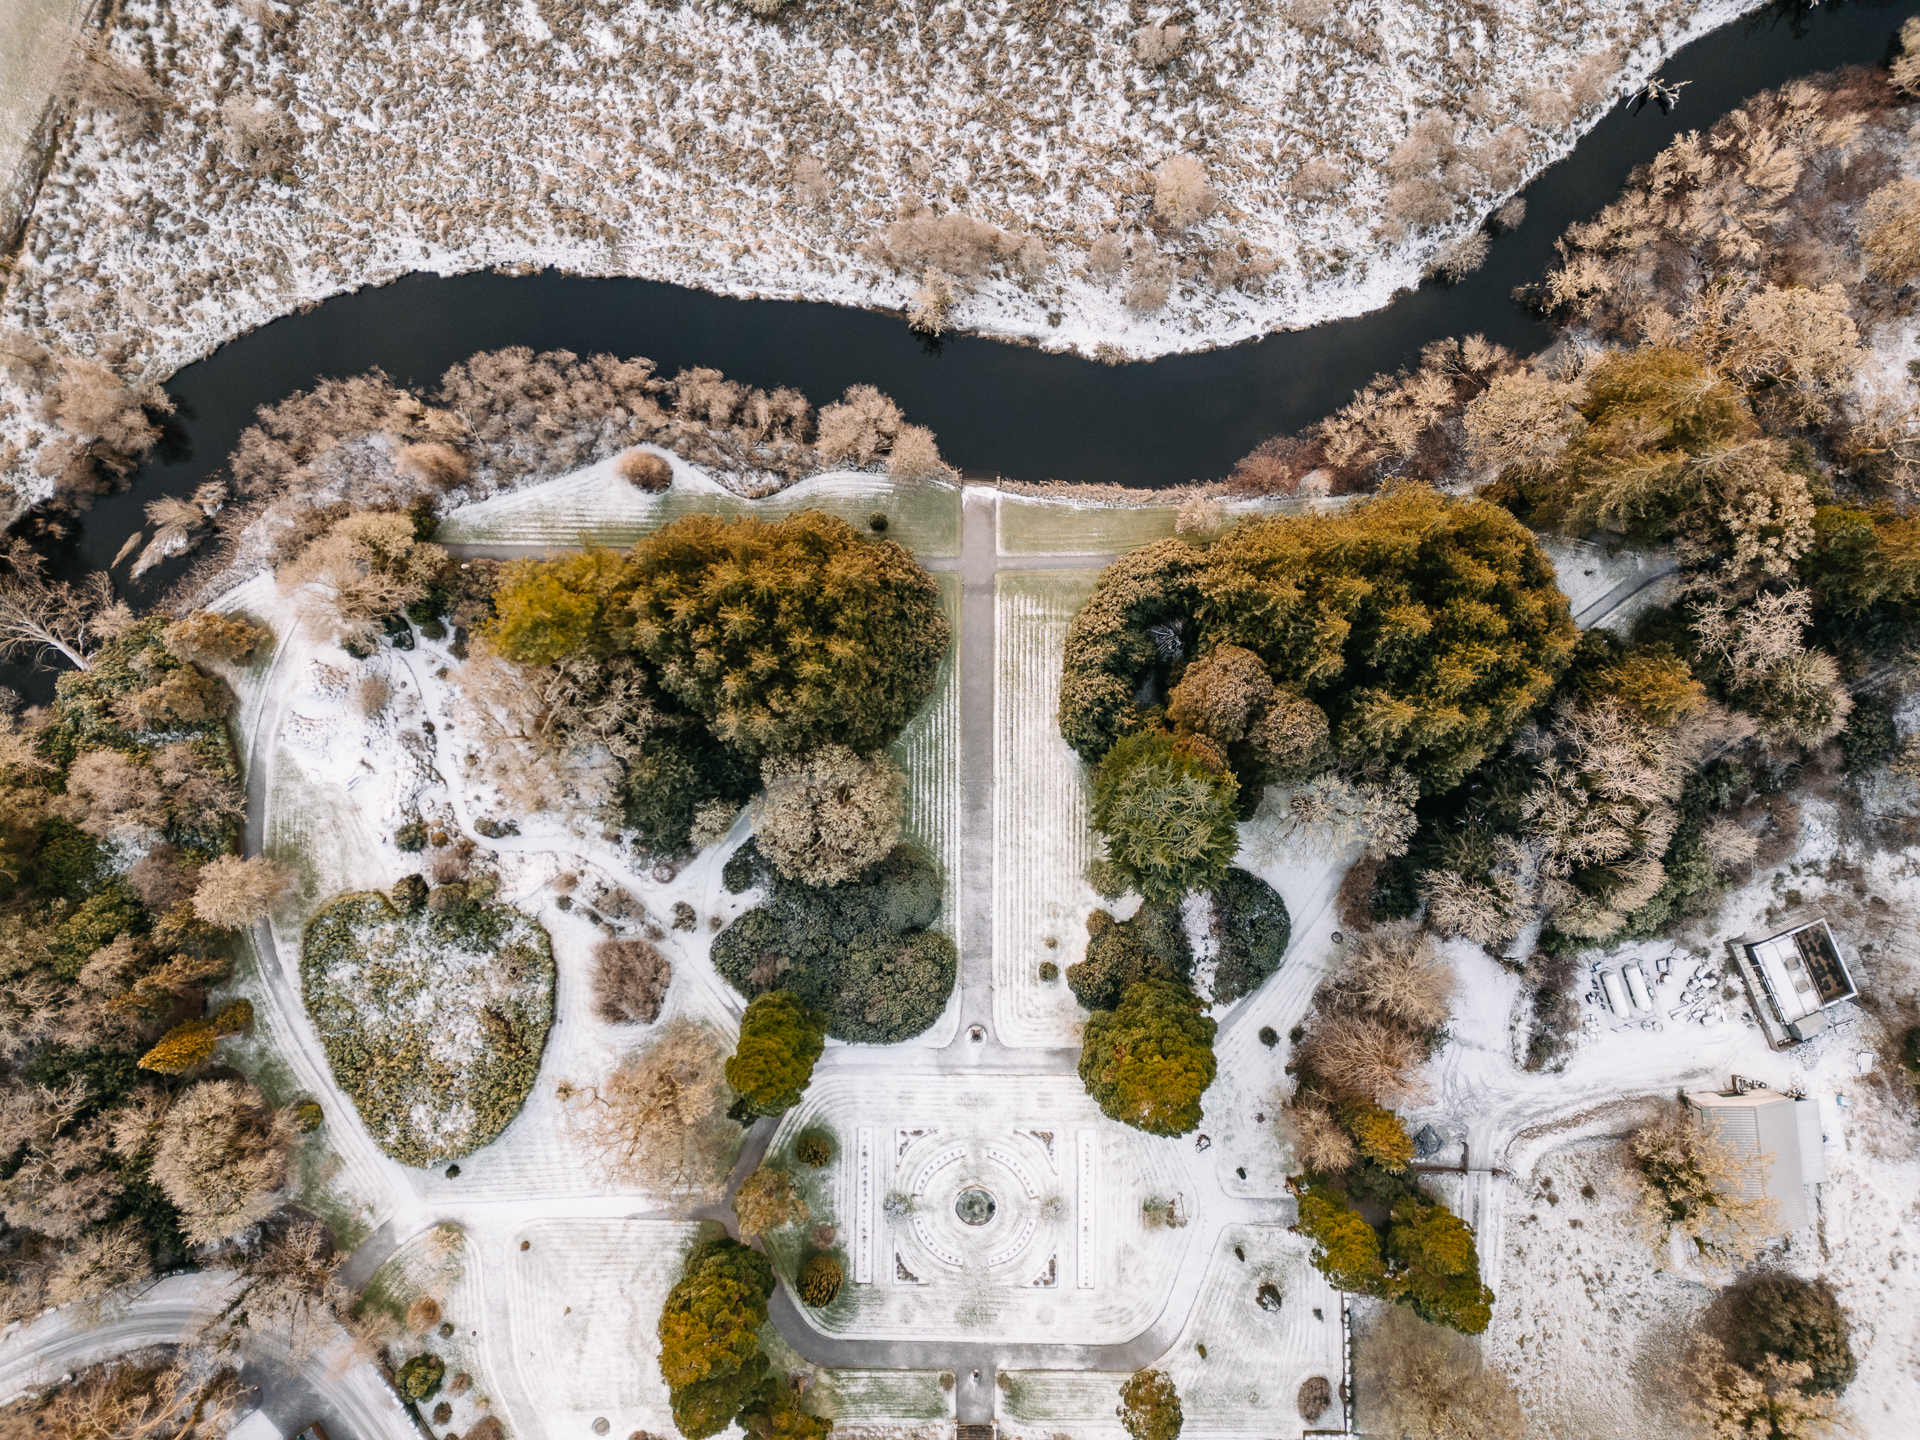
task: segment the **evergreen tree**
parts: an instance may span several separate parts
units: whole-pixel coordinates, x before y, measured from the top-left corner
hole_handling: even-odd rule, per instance
[[[687,1440],[705,1440],[730,1426],[742,1410],[760,1398],[770,1367],[759,1347],[759,1331],[766,1322],[775,1280],[766,1257],[732,1240],[721,1238],[698,1245],[683,1264],[682,1278],[667,1295],[658,1323],[661,1374],[668,1384],[675,1426]]]
[[[1116,1412],[1132,1440],[1177,1440],[1183,1424],[1183,1414],[1180,1399],[1171,1377],[1161,1370],[1149,1369],[1136,1372],[1123,1383]]]
[[[1802,1388],[1808,1392],[1838,1392],[1851,1383],[1858,1369],[1850,1341],[1850,1325],[1831,1286],[1823,1279],[1807,1280],[1788,1274],[1769,1274],[1736,1291],[1731,1308],[1732,1359],[1750,1370],[1757,1370],[1770,1355],[1789,1364],[1805,1364],[1812,1371]]]
[[[1107,1116],[1152,1134],[1170,1136],[1190,1133],[1200,1124],[1202,1096],[1215,1077],[1216,1063],[1212,1047],[1217,1022],[1201,1014],[1198,1000],[1183,987],[1167,980],[1143,980],[1128,989],[1116,1010],[1095,1012],[1085,1027],[1079,1073],[1087,1090]]]
[[[1315,1243],[1315,1249],[1311,1263],[1338,1289],[1366,1293],[1379,1293],[1385,1279],[1378,1237],[1366,1220],[1337,1194],[1318,1185],[1309,1185],[1300,1195],[1296,1229]]]
[[[1236,816],[1237,780],[1164,732],[1146,729],[1120,739],[1101,762],[1094,781],[1093,825],[1106,836],[1111,865],[1149,902],[1176,904],[1188,891],[1211,887],[1223,877],[1239,845]]]
[[[748,757],[802,754],[832,742],[867,755],[890,743],[931,693],[951,635],[933,579],[894,542],[867,539],[842,520],[810,510],[776,521],[691,515],[639,543],[632,554],[633,587],[628,616],[635,648],[670,697],[707,720],[716,736]]]
[[[738,1109],[746,1116],[776,1116],[795,1105],[809,1083],[813,1068],[824,1048],[826,1015],[806,1010],[790,992],[774,990],[752,999],[743,1015],[738,1046],[725,1065],[726,1080],[740,1096]]]

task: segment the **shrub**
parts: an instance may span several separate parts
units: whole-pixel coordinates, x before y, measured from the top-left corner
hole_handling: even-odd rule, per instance
[[[749,1116],[775,1116],[794,1106],[809,1083],[814,1065],[824,1048],[826,1016],[804,1008],[791,992],[777,990],[754,997],[743,1015],[736,1052],[725,1064],[726,1080],[740,1096],[740,1108]]]
[[[1216,961],[1211,998],[1215,1004],[1226,1004],[1251,993],[1279,968],[1290,942],[1290,917],[1283,899],[1262,879],[1238,867],[1228,869],[1212,891]]]
[[[168,672],[155,684],[129,693],[116,704],[115,714],[129,730],[168,730],[228,716],[238,701],[226,682],[188,665]]]
[[[890,852],[898,843],[907,777],[884,753],[863,759],[841,745],[828,745],[803,758],[769,758],[761,764],[765,793],[756,815],[755,830],[760,852],[782,876],[816,888],[837,885],[856,878]]]
[[[415,912],[427,904],[429,897],[429,887],[422,875],[415,874],[402,877],[389,892],[391,902],[397,910],[403,913]]]
[[[1173,1381],[1164,1371],[1149,1369],[1131,1374],[1121,1387],[1116,1413],[1132,1440],[1177,1440],[1183,1424],[1182,1405]]]
[[[835,1143],[830,1133],[819,1129],[811,1129],[798,1136],[794,1152],[796,1160],[810,1168],[817,1169],[823,1168],[831,1162],[835,1153]]]
[[[1850,1343],[1850,1325],[1831,1286],[1823,1279],[1807,1280],[1788,1274],[1765,1275],[1734,1292],[1730,1318],[1732,1360],[1751,1371],[1759,1371],[1769,1356],[1791,1365],[1807,1365],[1809,1372],[1801,1387],[1807,1393],[1844,1391],[1857,1374],[1857,1362]]]
[[[735,1193],[733,1206],[742,1236],[761,1236],[788,1225],[805,1225],[810,1217],[809,1206],[799,1194],[788,1172],[762,1165],[742,1181]]]
[[[1038,976],[1042,983],[1052,984],[1060,978],[1060,969],[1056,962],[1050,960],[1041,962],[1038,968]]]
[[[634,448],[623,452],[614,459],[615,473],[637,489],[650,493],[664,492],[671,487],[673,476],[671,463],[664,457],[650,451]]]
[[[1156,214],[1171,225],[1180,228],[1188,227],[1209,215],[1217,203],[1217,197],[1208,182],[1203,164],[1194,156],[1184,154],[1169,157],[1154,170],[1154,202]]]
[[[1085,1027],[1079,1072],[1088,1092],[1108,1117],[1158,1136],[1190,1133],[1200,1122],[1202,1097],[1217,1072],[1211,1044],[1218,1025],[1200,1013],[1198,1001],[1187,990],[1169,981],[1145,980],[1130,987],[1114,1011],[1095,1012]]]
[[[307,924],[301,960],[302,995],[337,1081],[353,1100],[377,1145],[398,1160],[417,1167],[465,1155],[497,1138],[518,1112],[534,1082],[553,1014],[554,968],[548,936],[538,924],[514,909],[470,900],[436,910],[433,903],[404,915],[376,893],[345,895],[321,908]],[[449,1028],[443,1018],[451,1014],[473,1015],[472,1024]]]
[[[407,1360],[396,1374],[396,1383],[402,1395],[411,1402],[420,1403],[430,1398],[441,1389],[445,1372],[445,1362],[435,1354],[422,1353]]]
[[[823,1308],[835,1300],[843,1284],[845,1271],[837,1258],[824,1254],[814,1254],[803,1263],[797,1277],[797,1292],[804,1303],[815,1308]]]
[[[1192,956],[1178,907],[1148,904],[1126,922],[1115,922],[1103,911],[1095,911],[1088,919],[1089,940],[1084,960],[1068,967],[1067,981],[1078,1003],[1093,1011],[1108,1011],[1117,1007],[1126,991],[1138,981],[1149,979],[1174,981],[1184,985],[1191,972]]]
[[[405,1320],[406,1328],[415,1333],[424,1335],[440,1323],[442,1312],[439,1302],[434,1297],[424,1295],[415,1299],[408,1307]]]
[[[650,1024],[658,1019],[672,976],[671,962],[646,940],[613,940],[600,943],[594,950],[596,968],[594,978],[595,1013],[600,1020],[612,1024]]]
[[[1920,269],[1920,182],[1900,178],[1874,192],[1860,208],[1855,225],[1871,269],[1890,285],[1900,285]]]
[[[249,662],[272,637],[271,632],[241,616],[198,610],[166,626],[161,633],[162,643],[180,659],[192,662],[242,664]]]
[[[729,856],[722,869],[723,885],[730,894],[741,894],[753,886],[758,862],[757,849],[751,839]]]
[[[1171,735],[1147,729],[1119,740],[1101,762],[1094,779],[1092,817],[1095,828],[1105,836],[1111,863],[1147,901],[1175,903],[1189,890],[1205,888],[1220,880],[1239,845],[1234,807],[1239,788],[1232,775],[1220,773],[1192,753],[1184,753]]]
[[[823,891],[775,876],[771,900],[739,917],[715,939],[711,953],[716,971],[741,994],[751,997],[777,988],[790,991],[809,1009],[828,1012],[830,1036],[867,1043],[892,1043],[925,1031],[944,1011],[957,975],[957,952],[950,937],[928,929],[939,917],[942,892],[939,874],[925,858],[902,846],[858,879]]]
[[[1277,1044],[1278,1038],[1277,1031],[1271,1026],[1261,1026],[1257,1034],[1257,1038],[1262,1045],[1268,1048],[1272,1048]]]
[[[405,853],[417,853],[425,848],[428,837],[427,827],[420,821],[416,820],[404,823],[396,829],[393,839],[396,848]]]

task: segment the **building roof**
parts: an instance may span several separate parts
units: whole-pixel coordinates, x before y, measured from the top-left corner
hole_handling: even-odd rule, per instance
[[[1819,1140],[1818,1106],[1763,1088],[1734,1095],[1711,1092],[1687,1093],[1686,1100],[1694,1107],[1702,1125],[1714,1131],[1732,1152],[1741,1167],[1743,1182],[1739,1196],[1747,1200],[1772,1199],[1777,1206],[1772,1234],[1786,1235],[1811,1223],[1804,1165],[1801,1110],[1811,1108],[1813,1137]],[[1824,1180],[1824,1160],[1822,1156],[1819,1179]]]
[[[1825,919],[1818,919],[1764,939],[1742,941],[1782,1022],[1790,1024],[1857,994]]]

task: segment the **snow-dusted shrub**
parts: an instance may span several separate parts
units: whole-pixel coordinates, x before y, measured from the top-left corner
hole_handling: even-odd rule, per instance
[[[329,638],[344,643],[365,645],[378,635],[382,621],[423,599],[448,562],[444,549],[418,539],[409,515],[368,510],[343,517],[278,572],[277,580],[292,593],[301,616]]]
[[[434,490],[450,490],[467,482],[471,476],[471,463],[466,455],[444,441],[418,441],[403,447],[395,455],[396,468],[403,474]]]
[[[1153,68],[1162,67],[1172,62],[1184,50],[1188,37],[1187,27],[1170,23],[1145,26],[1133,36],[1133,53],[1138,63]]]
[[[1319,199],[1336,193],[1346,186],[1348,176],[1345,170],[1334,160],[1328,157],[1316,157],[1301,166],[1290,182],[1292,193],[1301,199]]]
[[[1182,1428],[1183,1414],[1180,1399],[1171,1377],[1161,1370],[1147,1369],[1133,1373],[1121,1386],[1117,1413],[1131,1440],[1177,1440]]]
[[[914,481],[952,478],[955,472],[941,457],[932,431],[924,426],[907,424],[901,426],[894,439],[886,459],[886,471],[895,480]]]
[[[249,661],[273,638],[270,631],[245,617],[198,610],[162,630],[161,639],[167,648],[182,659],[207,663],[243,664]]]
[[[650,1024],[658,1019],[672,976],[671,962],[646,940],[606,940],[595,947],[594,995],[596,1016],[610,1024]]]
[[[896,221],[884,228],[874,248],[882,259],[900,269],[915,270],[931,267],[952,276],[971,279],[984,275],[990,266],[1010,259],[1020,250],[1021,238],[970,216],[954,213],[937,216],[924,211]]]
[[[1475,230],[1455,241],[1440,252],[1429,265],[1430,275],[1449,283],[1456,283],[1483,266],[1490,251],[1490,239],[1483,230]]]
[[[871,464],[889,449],[904,422],[898,405],[871,385],[854,385],[845,392],[842,401],[822,407],[819,418],[817,446],[822,462],[828,466],[850,462],[863,467]]]
[[[263,856],[244,858],[228,855],[217,858],[201,869],[192,902],[196,915],[207,923],[225,929],[242,929],[265,915],[292,886],[296,874],[286,863]]]
[[[1095,279],[1109,282],[1119,274],[1124,265],[1126,257],[1126,242],[1119,233],[1107,232],[1097,237],[1088,250],[1088,269]]]
[[[765,793],[756,808],[755,831],[760,851],[781,875],[815,887],[833,886],[855,878],[898,844],[905,794],[906,775],[882,753],[864,760],[843,746],[827,745],[805,757],[767,759],[761,766]]]
[[[54,91],[58,101],[110,115],[134,134],[151,133],[162,116],[174,108],[175,102],[147,70],[115,55],[107,38],[90,35],[75,45]]]
[[[273,1109],[252,1086],[242,1081],[205,1081],[186,1090],[171,1106],[160,1126],[151,1175],[180,1213],[182,1232],[192,1244],[203,1245],[226,1239],[265,1218],[277,1207],[277,1193],[284,1183],[296,1131],[289,1117]]]
[[[1388,214],[1417,228],[1428,228],[1443,224],[1453,216],[1455,207],[1453,199],[1437,179],[1427,176],[1414,176],[1395,185],[1387,197],[1386,208]]]
[[[826,204],[830,200],[832,191],[823,166],[819,159],[810,155],[800,157],[795,163],[792,174],[792,183],[796,200],[803,205],[815,207]]]
[[[948,331],[952,309],[956,298],[953,283],[944,272],[936,268],[929,267],[923,271],[921,285],[911,299],[908,314],[910,329],[936,338]]]
[[[1424,1103],[1432,1094],[1428,1083],[1414,1072],[1427,1056],[1421,1040],[1405,1028],[1380,1017],[1363,1013],[1341,1012],[1315,1015],[1297,1054],[1299,1061],[1339,1093],[1375,1097],[1386,1103],[1400,1105]]]
[[[795,1186],[790,1173],[763,1164],[741,1182],[735,1192],[733,1207],[743,1236],[763,1236],[776,1229],[792,1225],[806,1225],[810,1217],[810,1208]]]
[[[1208,180],[1205,165],[1192,154],[1179,154],[1162,161],[1154,170],[1154,203],[1156,216],[1175,228],[1186,228],[1211,215],[1219,200]]]
[[[532,1086],[553,1014],[554,967],[546,932],[516,910],[472,901],[402,914],[380,893],[344,895],[322,908],[307,925],[301,961],[303,999],[339,1084],[350,1094],[378,1145],[405,1164],[424,1165],[465,1155],[496,1138],[518,1111]]]
[[[1123,298],[1123,303],[1134,314],[1143,316],[1156,313],[1166,305],[1172,290],[1172,266],[1166,261],[1157,257],[1137,258],[1132,274],[1132,282]]]
[[[1689,1393],[1686,1411],[1698,1433],[1718,1437],[1768,1436],[1768,1440],[1823,1440],[1849,1432],[1837,1397],[1812,1386],[1812,1366],[1769,1354],[1749,1368],[1730,1361],[1718,1339],[1701,1334],[1691,1343],[1682,1369]]]

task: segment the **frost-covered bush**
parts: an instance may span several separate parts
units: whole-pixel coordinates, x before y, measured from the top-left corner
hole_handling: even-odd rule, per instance
[[[943,1013],[957,976],[957,953],[951,937],[928,928],[939,919],[943,892],[937,869],[923,857],[903,845],[858,878],[824,891],[775,876],[769,901],[734,920],[713,942],[711,954],[717,972],[741,994],[751,997],[777,988],[791,991],[809,1008],[830,1014],[828,1033],[838,1039],[890,1044],[923,1032]]]
[[[904,805],[906,776],[884,753],[862,758],[841,745],[826,745],[804,757],[766,759],[762,765],[764,793],[755,810],[755,832],[759,850],[781,875],[813,887],[833,886],[855,878],[885,856],[898,842]]]
[[[1263,879],[1235,866],[1228,869],[1211,893],[1216,962],[1210,996],[1215,1004],[1225,1004],[1253,992],[1279,968],[1291,938],[1290,917],[1283,899]]]
[[[594,995],[596,1016],[609,1024],[650,1024],[658,1019],[672,976],[671,962],[645,939],[607,940],[595,947]]]
[[[497,1137],[522,1106],[534,1081],[553,1012],[554,967],[547,935],[537,923],[509,907],[471,902],[402,914],[378,893],[344,895],[322,908],[307,925],[301,961],[303,998],[338,1083],[352,1097],[376,1143],[403,1163],[421,1166],[469,1154]]]

